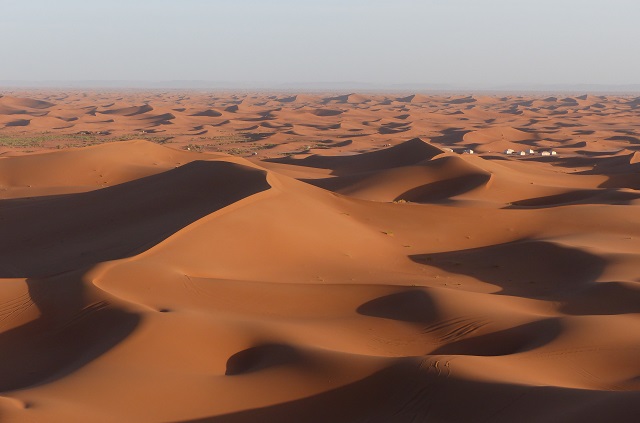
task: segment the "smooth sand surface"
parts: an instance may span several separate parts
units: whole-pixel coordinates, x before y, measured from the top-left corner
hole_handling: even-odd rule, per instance
[[[630,97],[361,95],[62,92],[6,92],[0,99],[0,416],[2,422],[568,422],[638,422],[640,406],[640,98]],[[536,152],[522,156],[504,154],[505,149]]]

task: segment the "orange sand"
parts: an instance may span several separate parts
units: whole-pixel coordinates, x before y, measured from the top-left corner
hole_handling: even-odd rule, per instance
[[[640,412],[640,100],[632,97],[542,97],[236,94],[7,92],[0,99],[0,336],[0,421],[5,422],[526,422],[636,422]],[[536,151],[535,155],[505,155],[507,149]]]

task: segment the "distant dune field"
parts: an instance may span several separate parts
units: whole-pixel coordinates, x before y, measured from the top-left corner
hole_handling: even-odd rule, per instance
[[[640,411],[640,98],[629,96],[482,96],[180,93],[176,92],[5,92],[0,99],[0,422],[382,422],[637,422]]]

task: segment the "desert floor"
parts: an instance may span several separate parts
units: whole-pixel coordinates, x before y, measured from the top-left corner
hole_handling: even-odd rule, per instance
[[[316,94],[6,91],[0,99],[0,422],[587,422],[638,422],[640,404],[640,97],[620,96]]]

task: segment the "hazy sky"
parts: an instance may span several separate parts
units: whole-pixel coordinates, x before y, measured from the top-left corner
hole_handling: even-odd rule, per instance
[[[214,0],[0,0],[0,80],[200,80],[281,83],[353,81],[382,84],[423,83],[445,83],[463,85],[543,84],[556,83],[640,84],[640,0],[634,0]]]

